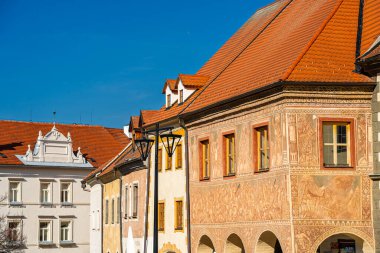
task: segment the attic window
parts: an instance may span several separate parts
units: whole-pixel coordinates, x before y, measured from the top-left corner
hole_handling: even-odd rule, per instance
[[[7,158],[7,156],[5,154],[1,153],[0,152],[0,157],[3,158]]]
[[[183,90],[182,88],[179,92],[179,103],[183,103]]]
[[[167,101],[166,107],[170,107],[171,105],[171,94],[168,94],[167,96],[167,100],[166,103]]]

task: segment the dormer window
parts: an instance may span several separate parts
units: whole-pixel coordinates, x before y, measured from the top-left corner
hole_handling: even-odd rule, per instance
[[[179,92],[179,103],[183,103],[184,99],[183,101],[183,90],[182,88]]]
[[[170,107],[171,105],[171,94],[167,94],[167,103],[166,107]]]

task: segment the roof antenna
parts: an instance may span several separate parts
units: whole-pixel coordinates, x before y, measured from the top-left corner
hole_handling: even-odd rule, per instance
[[[30,122],[33,122],[33,110],[31,107],[30,112]]]

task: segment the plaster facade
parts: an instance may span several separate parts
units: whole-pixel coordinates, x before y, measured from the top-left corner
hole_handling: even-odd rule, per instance
[[[371,88],[352,88],[346,89],[321,87],[314,89],[303,87],[302,94],[294,92],[293,88],[289,89],[285,98],[285,92],[273,92],[270,96],[248,98],[243,102],[199,115],[187,124],[189,133],[191,242],[192,252],[277,252],[280,245],[282,252],[315,253],[319,247],[320,252],[331,252],[324,249],[330,236],[343,239],[348,237],[355,240],[356,252],[373,252],[374,246],[371,204],[371,181],[368,176],[373,171],[372,150]],[[323,168],[321,159],[321,121],[325,117],[332,121],[342,119],[351,121],[353,136],[352,144],[353,160],[351,168],[329,169]],[[266,123],[269,129],[270,163],[269,171],[259,172],[254,170],[253,128]],[[223,172],[223,133],[235,132],[236,176],[226,177]],[[200,181],[199,142],[208,138],[210,145],[210,180]]]
[[[0,203],[0,215],[6,216],[9,221],[17,221],[21,222],[22,233],[26,238],[26,253],[43,252],[90,252],[89,247],[89,235],[88,235],[90,204],[90,193],[81,189],[81,179],[88,174],[89,170],[85,170],[81,168],[43,167],[36,167],[0,166],[0,183],[1,195],[5,195],[9,197],[10,182],[18,181],[21,185],[21,200],[19,205],[12,205],[6,200]],[[60,242],[60,222],[64,220],[70,220],[72,223],[72,245],[65,245]],[[44,245],[39,242],[39,221],[43,220],[51,222],[50,235],[51,243]],[[62,182],[70,182],[72,189],[72,205],[66,205],[60,202],[60,190]],[[51,185],[51,204],[47,205],[41,204],[40,197],[40,188],[41,182],[49,182]]]
[[[90,253],[102,253],[102,230],[103,226],[102,217],[102,184],[96,179],[91,182],[88,182],[89,186],[90,196]]]
[[[122,191],[123,196],[122,200],[123,216],[122,222],[123,226],[123,233],[122,237],[123,245],[123,249],[127,249],[133,246],[129,245],[130,240],[134,242],[134,252],[144,252],[144,240],[146,228],[145,223],[146,219],[145,214],[146,214],[147,192],[147,170],[148,169],[144,168],[139,170],[130,172],[122,177],[123,193]],[[134,202],[133,192],[136,185],[138,186],[138,192],[137,215],[135,218],[133,215],[133,208]]]
[[[121,179],[118,177],[114,177],[112,171],[103,177],[109,177],[113,178],[103,183],[103,253],[122,253],[121,244],[121,212],[118,208],[118,200],[120,201],[121,193],[120,195],[121,185]]]
[[[163,202],[165,207],[164,222],[164,230],[158,233],[158,248],[160,253],[169,252],[182,253],[187,252],[187,228],[186,219],[187,215],[186,208],[186,182],[185,157],[184,140],[179,141],[182,146],[182,165],[178,167],[176,163],[178,154],[176,151],[172,158],[171,169],[167,170],[167,161],[168,157],[164,147],[160,141],[159,147],[162,151],[162,155],[161,159],[162,165],[162,169],[159,173],[158,181],[159,189],[158,193],[159,197],[159,202]],[[147,252],[152,252],[153,248],[153,236],[154,202],[154,162],[155,152],[153,147],[150,158],[150,175],[148,221],[148,245]],[[183,226],[181,230],[175,230],[175,218],[176,217],[175,204],[176,200],[182,200],[183,206]],[[174,134],[184,135],[183,129],[175,129]]]

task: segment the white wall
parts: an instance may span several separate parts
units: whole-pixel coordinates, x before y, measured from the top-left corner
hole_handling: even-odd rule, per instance
[[[95,183],[90,189],[91,193],[90,194],[90,228],[90,252],[93,253],[101,253],[102,249],[102,187],[101,183]]]
[[[0,215],[11,216],[21,216],[23,224],[23,234],[27,237],[26,242],[27,250],[26,248],[25,253],[40,252],[89,252],[89,229],[90,193],[81,189],[81,181],[85,175],[89,173],[89,169],[77,168],[37,168],[26,166],[23,168],[0,168],[0,195],[8,194],[9,184],[9,178],[22,178],[22,199],[23,205],[19,207],[10,207],[7,200],[0,203]],[[39,240],[38,235],[40,216],[51,216],[53,236],[52,235],[53,246],[49,248],[41,248],[37,245]],[[70,217],[73,221],[73,235],[74,247],[61,247],[59,243],[59,221],[64,217]],[[60,205],[60,179],[72,179],[72,187],[73,191],[72,198],[73,205],[66,207]],[[40,205],[40,179],[47,179],[52,180],[52,194],[53,206],[45,207]]]
[[[170,94],[171,96],[171,104],[172,106],[177,99],[178,101],[178,94],[174,94],[169,87],[169,84],[166,88],[165,97],[165,105],[167,105],[167,95]]]
[[[186,99],[196,90],[194,89],[186,89],[183,85],[181,80],[180,79],[178,86],[178,93],[179,95],[179,91],[182,90],[183,90],[183,99],[184,101],[182,102],[186,101]]]

